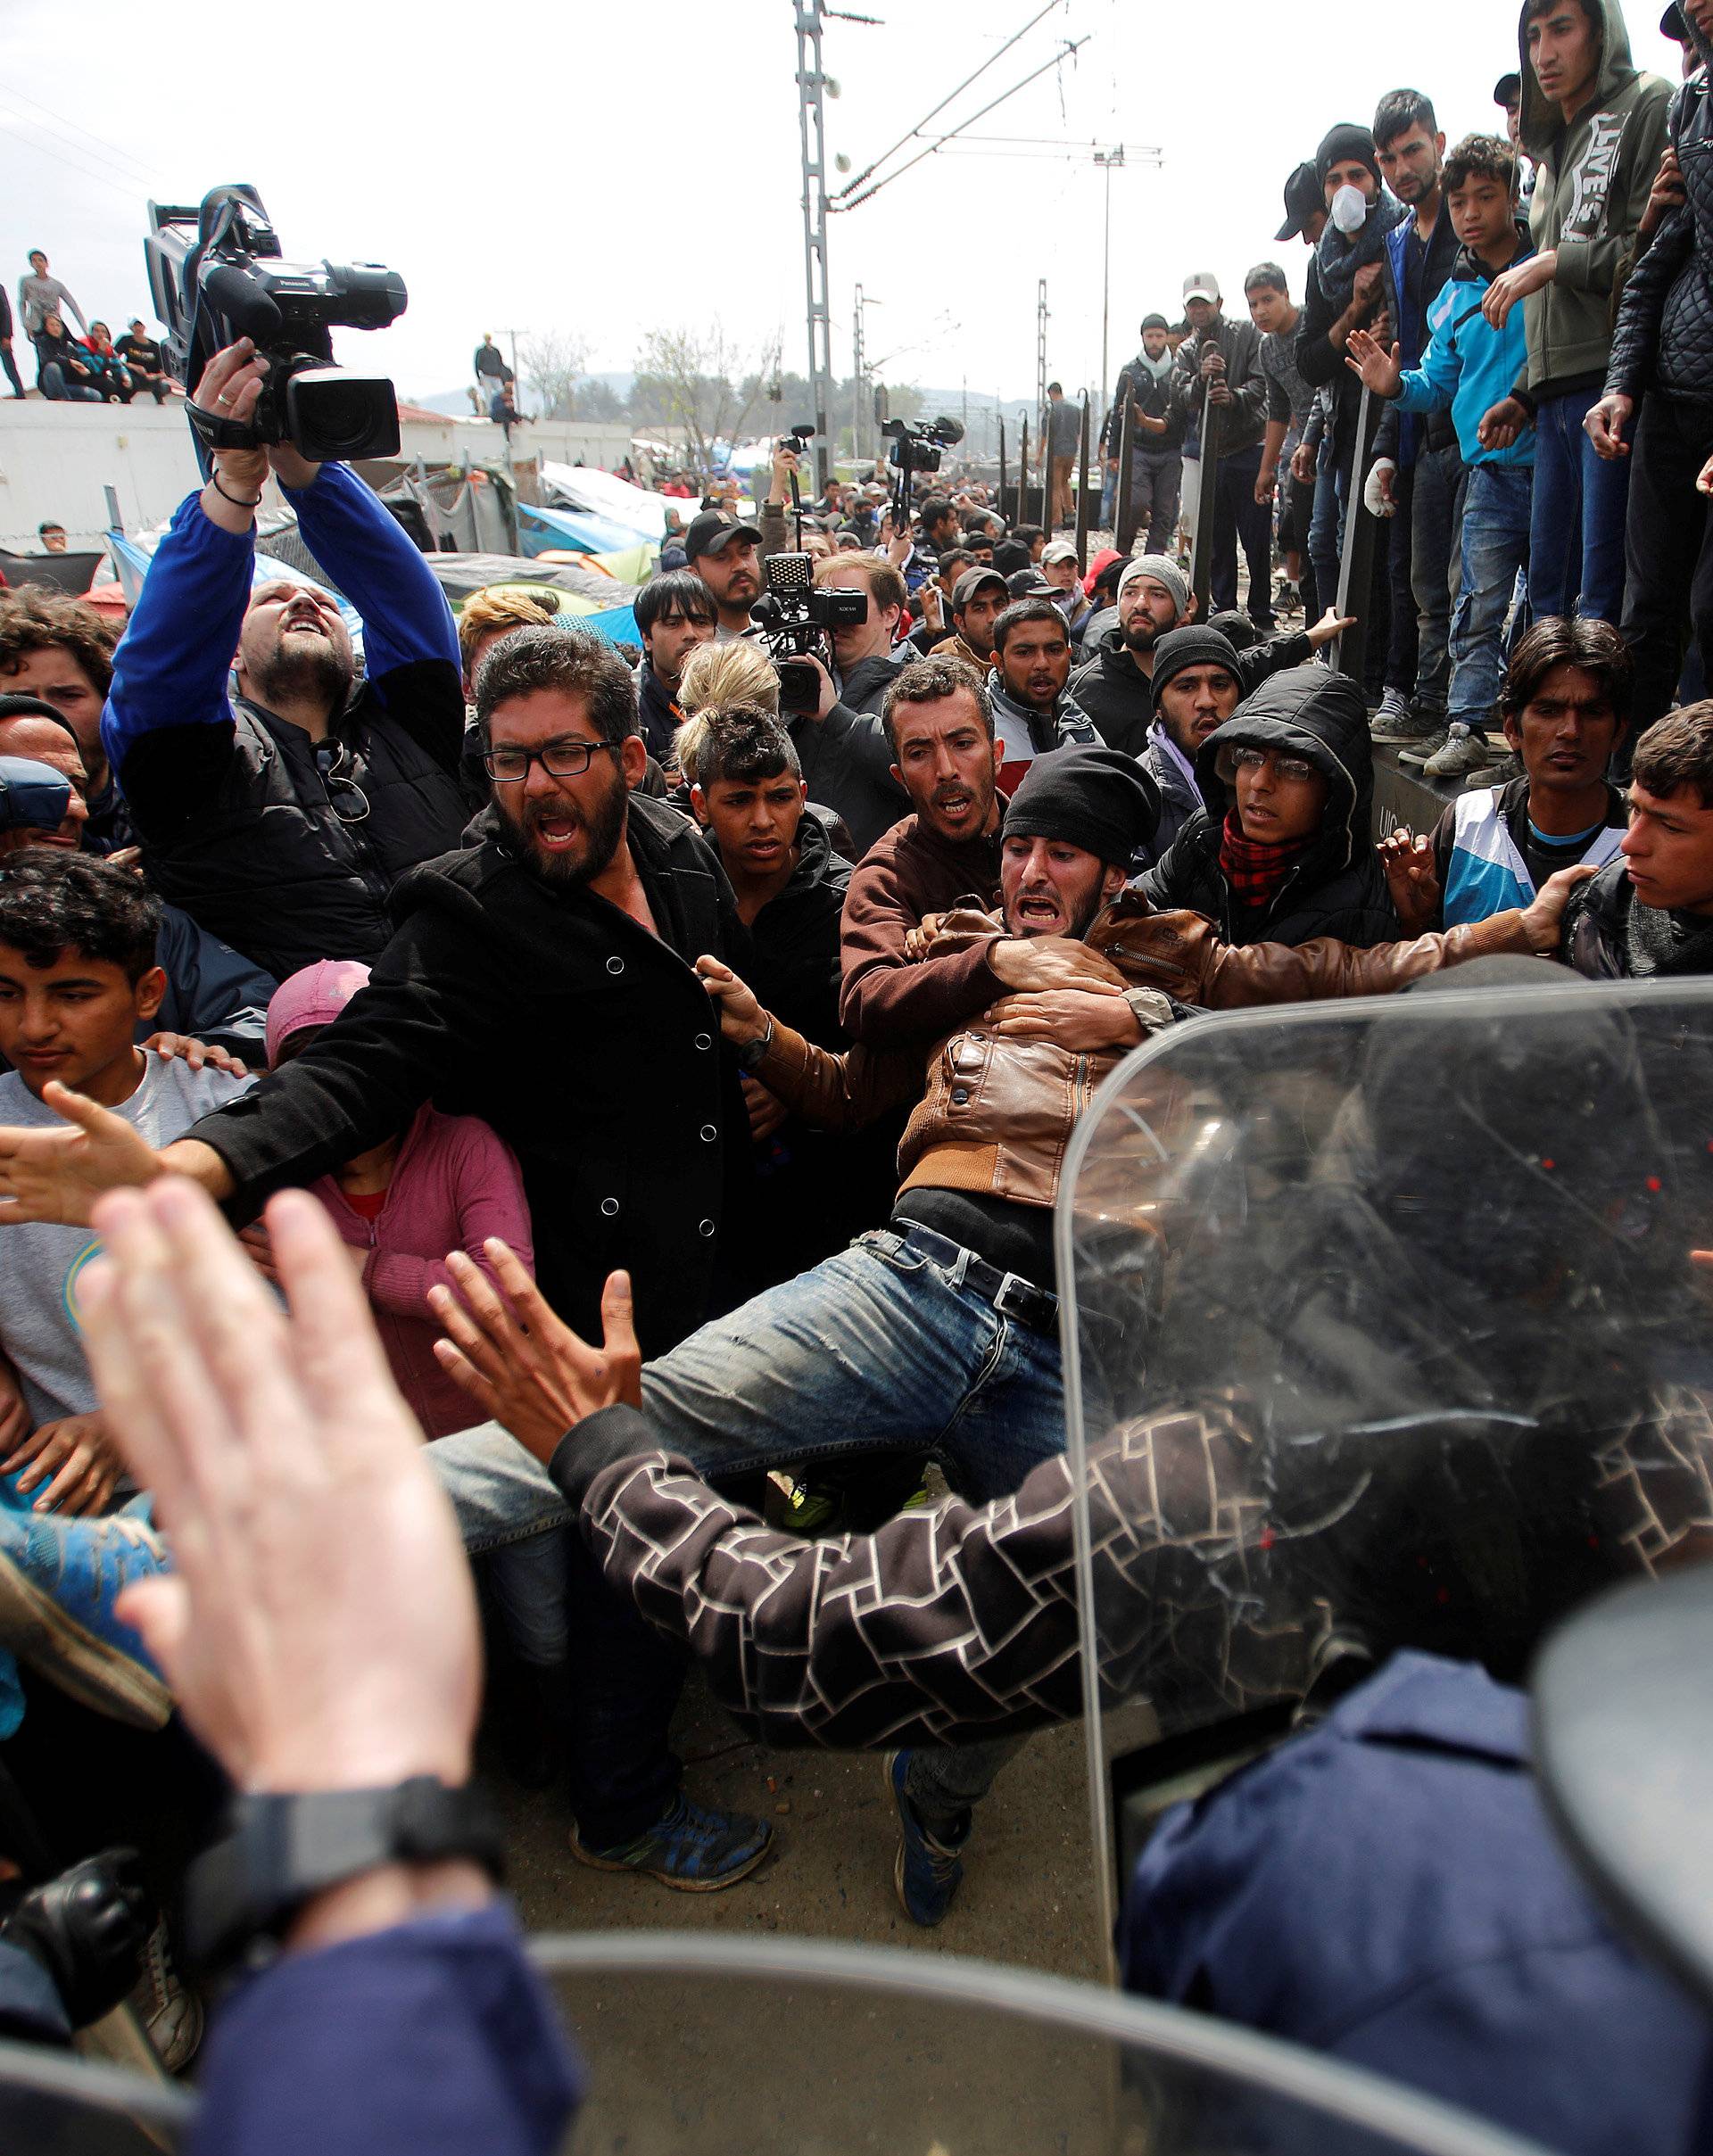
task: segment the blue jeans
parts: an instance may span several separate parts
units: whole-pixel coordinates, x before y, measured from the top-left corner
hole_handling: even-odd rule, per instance
[[[38,384],[43,398],[47,401],[103,401],[103,392],[87,384],[70,380],[58,361],[50,361],[41,367],[38,372]]]
[[[1480,732],[1490,728],[1504,666],[1503,632],[1519,572],[1529,564],[1532,474],[1530,467],[1478,463],[1469,467],[1461,538],[1461,582],[1451,631],[1452,669],[1447,718]]]
[[[1271,585],[1272,516],[1270,506],[1256,503],[1254,491],[1262,463],[1262,444],[1256,442],[1221,458],[1216,489],[1209,599],[1212,611],[1235,609],[1237,599],[1237,553],[1240,543],[1248,572],[1247,614],[1256,627],[1270,633],[1275,624]]]
[[[1461,584],[1461,536],[1467,471],[1455,442],[1437,450],[1419,449],[1414,470],[1411,506],[1411,582],[1419,630],[1415,698],[1419,712],[1443,715],[1447,703],[1450,672],[1450,632],[1454,601]]]
[[[1307,544],[1321,610],[1335,603],[1338,593],[1348,470],[1334,458],[1324,436],[1319,449],[1313,500]]]
[[[1584,416],[1601,393],[1596,389],[1543,400],[1538,407],[1529,570],[1530,607],[1535,620],[1574,615],[1619,624],[1625,590],[1625,533],[1632,458],[1601,459],[1583,430]]]

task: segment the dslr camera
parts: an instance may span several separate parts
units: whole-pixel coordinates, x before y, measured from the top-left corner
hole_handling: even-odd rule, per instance
[[[814,558],[804,552],[774,554],[763,564],[767,590],[749,609],[761,629],[761,640],[779,676],[781,713],[797,715],[815,712],[820,698],[820,680],[807,655],[812,654],[831,670],[832,656],[829,631],[859,625],[867,619],[869,601],[865,590],[815,589],[813,583]]]
[[[334,364],[329,331],[335,326],[383,329],[403,313],[409,299],[400,274],[378,265],[286,261],[257,190],[242,183],[212,189],[198,209],[150,202],[145,252],[154,311],[166,328],[168,369],[190,396],[214,353],[244,335],[269,363],[252,419],[243,425],[187,405],[205,475],[211,450],[286,442],[314,462],[396,455],[401,445],[396,399],[389,379],[349,375]]]

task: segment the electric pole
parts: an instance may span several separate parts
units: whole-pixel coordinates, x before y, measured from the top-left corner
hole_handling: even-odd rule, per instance
[[[823,0],[795,0],[799,105],[809,376],[815,427],[815,466],[817,495],[824,493],[829,475],[828,429],[832,384],[827,260],[827,213],[825,176],[824,84],[822,57]]]
[[[1111,176],[1113,167],[1122,167],[1125,161],[1124,146],[1121,145],[1105,151],[1096,151],[1091,161],[1103,169],[1105,183],[1105,220],[1103,261],[1103,305],[1101,394],[1105,398],[1111,379],[1109,359],[1110,235]]]
[[[1049,317],[1047,294],[1047,280],[1043,277],[1038,284],[1037,359],[1037,459],[1042,480],[1043,517],[1045,521],[1047,501],[1046,492],[1047,467],[1047,326]]]

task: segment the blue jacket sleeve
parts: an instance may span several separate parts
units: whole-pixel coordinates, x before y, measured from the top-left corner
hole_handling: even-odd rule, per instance
[[[141,739],[169,728],[225,727],[229,736],[235,722],[228,697],[228,674],[253,583],[254,534],[233,534],[214,525],[203,512],[198,493],[183,502],[151,561],[138,599],[115,655],[112,681],[102,721],[103,745],[123,789],[127,759]],[[181,735],[187,749],[201,754],[195,736]]]
[[[1428,308],[1430,339],[1419,368],[1404,372],[1396,402],[1403,411],[1425,412],[1450,409],[1461,375],[1461,362],[1455,343],[1455,334],[1451,326],[1456,310],[1451,296],[1454,289],[1449,282]]]
[[[431,1917],[322,1950],[283,1958],[233,1995],[218,2020],[203,2058],[202,2108],[189,2145],[195,2156],[552,2156],[581,2092],[581,2078],[545,1988],[526,1961],[515,1920],[503,1902],[470,1912]]]
[[[450,605],[424,558],[401,525],[363,481],[342,464],[322,464],[314,484],[302,491],[286,490],[306,545],[363,619],[366,673],[385,700],[385,676],[400,666],[432,660],[459,665],[457,633]]]

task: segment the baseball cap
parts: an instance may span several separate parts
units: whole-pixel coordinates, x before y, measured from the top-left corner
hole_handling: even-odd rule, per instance
[[[1284,242],[1303,233],[1311,218],[1325,207],[1322,189],[1317,178],[1314,165],[1305,161],[1295,168],[1284,184],[1283,197],[1287,215],[1285,223],[1276,234],[1276,242]]]
[[[1676,0],[1671,0],[1671,4],[1666,9],[1659,21],[1659,33],[1666,38],[1682,44],[1689,43],[1689,34],[1685,21]]]
[[[1042,551],[1041,561],[1043,565],[1076,560],[1078,557],[1075,543],[1066,540],[1055,540],[1048,542]]]
[[[973,566],[964,571],[958,579],[953,591],[952,605],[954,611],[963,611],[980,590],[989,584],[997,585],[1000,591],[1010,596],[1005,578],[992,567]]]
[[[1502,106],[1508,107],[1519,102],[1521,94],[1520,75],[1515,71],[1501,76],[1495,85],[1494,91],[1494,102]]]
[[[743,538],[759,545],[762,535],[757,526],[742,523],[726,512],[716,509],[700,511],[691,522],[684,534],[683,544],[687,562],[704,555],[718,556],[734,539]]]
[[[1031,566],[1013,572],[1005,581],[1011,599],[1018,600],[1041,594],[1051,594],[1053,588],[1037,566]]]
[[[358,961],[321,960],[294,973],[277,988],[269,1004],[266,1022],[266,1050],[270,1066],[277,1061],[280,1049],[292,1036],[306,1028],[322,1026],[334,1020],[370,978],[368,967]]]
[[[1184,279],[1182,296],[1185,302],[1196,299],[1205,300],[1217,307],[1221,302],[1221,294],[1216,276],[1211,272],[1195,272]]]

